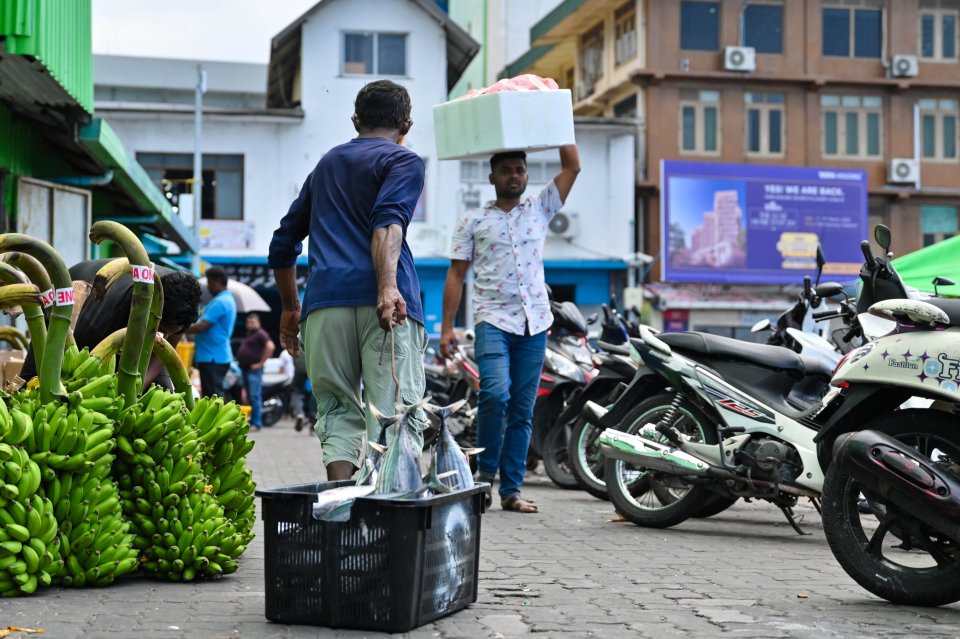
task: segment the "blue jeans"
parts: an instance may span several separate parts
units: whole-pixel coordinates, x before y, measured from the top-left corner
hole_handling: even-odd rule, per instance
[[[492,476],[500,470],[500,492],[501,500],[519,493],[525,476],[526,460],[532,429],[532,417],[546,350],[546,331],[533,335],[517,335],[505,332],[486,322],[480,322],[475,328],[475,349],[480,375],[477,421],[477,445],[485,449],[478,457],[478,468],[481,474]]]
[[[262,392],[263,368],[256,370],[248,370],[242,371],[243,383],[247,393],[247,399],[251,406],[250,424],[256,427],[262,427]]]

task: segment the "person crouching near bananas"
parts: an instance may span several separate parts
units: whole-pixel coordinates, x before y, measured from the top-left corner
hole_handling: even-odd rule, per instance
[[[69,269],[79,307],[73,331],[78,348],[94,348],[104,339],[116,331],[127,326],[132,299],[133,281],[129,273],[122,276],[108,288],[103,298],[99,300],[88,292],[97,274],[111,259],[81,261]],[[200,282],[191,273],[155,266],[164,290],[164,306],[158,330],[174,348],[181,340],[187,327],[197,320],[201,296]],[[173,392],[173,384],[163,365],[156,355],[152,355],[144,379],[144,390],[154,383]],[[20,376],[28,381],[37,374],[32,349],[27,355]]]

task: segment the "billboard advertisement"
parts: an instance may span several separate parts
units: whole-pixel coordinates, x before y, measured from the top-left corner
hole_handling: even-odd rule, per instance
[[[664,281],[690,282],[768,284],[799,284],[805,275],[814,275],[816,268],[816,248],[820,245],[827,262],[823,278],[844,281],[856,278],[862,261],[860,242],[868,238],[867,217],[868,198],[866,173],[861,170],[663,161],[661,165],[661,219]]]

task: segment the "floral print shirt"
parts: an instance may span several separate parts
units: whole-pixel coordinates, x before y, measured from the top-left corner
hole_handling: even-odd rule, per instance
[[[474,269],[474,306],[476,323],[487,322],[506,332],[523,336],[527,327],[532,336],[551,327],[553,319],[545,286],[543,258],[543,249],[549,222],[563,205],[556,185],[552,180],[539,194],[528,198],[508,212],[498,209],[492,200],[485,207],[466,211],[458,220],[452,237],[450,259],[472,261]]]

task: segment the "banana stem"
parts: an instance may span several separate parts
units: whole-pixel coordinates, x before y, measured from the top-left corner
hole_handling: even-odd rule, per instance
[[[42,362],[47,333],[45,319],[41,305],[37,304],[25,304],[23,308],[25,317],[29,328],[35,361]],[[0,281],[5,284],[22,283],[30,283],[29,275],[23,271],[14,267],[11,261],[2,259],[12,254],[7,253],[0,256]],[[49,284],[49,280],[38,261],[30,258],[46,279],[46,283]],[[25,351],[28,347],[25,336],[17,330],[23,340]],[[49,290],[49,285],[46,289],[40,288],[41,283],[34,281],[33,284],[37,285],[39,290],[44,291]],[[29,257],[22,254],[16,254],[22,257]]]
[[[0,341],[6,341],[15,349],[26,350],[28,347],[28,342],[26,336],[19,330],[12,326],[2,326],[0,329]]]
[[[193,389],[188,373],[176,350],[163,336],[157,333],[154,337],[153,350],[166,369],[174,386],[175,391],[183,394],[184,401],[188,409],[192,410],[194,406]]]
[[[138,365],[138,374],[142,380],[145,376],[154,345],[152,337],[157,333],[161,321],[164,299],[162,286],[159,275],[155,273],[149,316],[142,350],[140,354]],[[103,299],[110,287],[114,284],[124,275],[131,274],[132,270],[129,260],[125,258],[117,258],[104,265],[96,274],[92,287],[94,294],[99,300]]]
[[[125,258],[116,258],[106,263],[97,273],[92,284],[92,289],[97,299],[102,300],[109,288],[123,275],[131,272],[129,260]]]
[[[70,326],[71,312],[73,303],[72,296],[73,290],[69,273],[61,257],[50,245],[40,240],[23,234],[13,233],[0,234],[0,252],[17,251],[28,254],[37,259],[49,275],[52,285],[57,289],[62,289],[64,293],[63,297],[55,301],[50,317],[44,354],[40,369],[40,398],[43,403],[48,403],[56,397],[66,398],[66,393],[61,380],[63,355]]]
[[[34,284],[39,288],[41,292],[45,293],[53,287],[49,275],[41,262],[31,255],[18,251],[12,251],[0,254],[0,262],[8,264],[20,270]]]
[[[140,356],[138,369],[141,379],[145,378],[151,355],[156,347],[156,343],[153,338],[157,336],[162,314],[164,302],[164,296],[162,284],[159,275],[155,273],[154,278],[153,293],[148,321],[146,338]]]
[[[173,383],[175,391],[183,394],[185,404],[191,411],[194,405],[193,390],[188,373],[176,350],[160,334],[155,334],[152,344],[152,349],[166,369]],[[91,351],[92,355],[103,361],[110,358],[125,347],[125,339],[128,329],[124,328],[116,331],[107,337]]]
[[[140,355],[143,349],[152,295],[153,283],[134,281],[128,324],[119,362],[118,391],[126,399],[126,405],[132,405],[136,400],[139,393],[138,382]],[[106,239],[113,241],[123,250],[131,266],[150,267],[149,258],[142,244],[134,233],[119,223],[108,221],[99,221],[91,227],[89,236],[91,241],[97,244]]]
[[[120,352],[123,345],[127,330],[126,328],[121,328],[107,336],[91,350],[91,355],[103,361]]]

